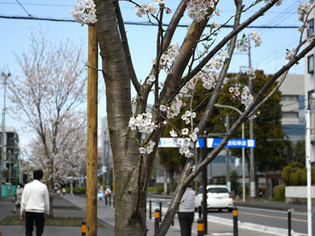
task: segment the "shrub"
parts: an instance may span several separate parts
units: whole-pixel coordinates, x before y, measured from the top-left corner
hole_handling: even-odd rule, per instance
[[[286,186],[294,185],[298,186],[300,185],[304,185],[304,187],[307,183],[307,170],[302,163],[295,162],[291,163],[287,166],[283,168],[281,177]],[[311,170],[311,178],[312,185],[314,182],[314,167],[312,167]]]
[[[274,195],[277,201],[278,200],[280,201],[285,200],[285,185],[279,185],[274,188],[275,195]]]
[[[86,188],[84,187],[77,187],[73,189],[74,193],[85,194],[86,192]]]
[[[283,181],[286,185],[290,185],[290,176],[292,172],[292,170],[291,166],[287,166],[283,168],[281,177]]]
[[[149,192],[154,192],[155,191],[155,187],[148,187],[147,190]]]
[[[156,187],[156,191],[158,194],[162,194],[160,193],[164,192],[164,186],[162,185],[157,185]]]
[[[293,177],[293,180],[292,185],[298,185],[296,186],[300,185],[303,185],[303,176],[304,172],[303,169],[298,169],[295,173]]]

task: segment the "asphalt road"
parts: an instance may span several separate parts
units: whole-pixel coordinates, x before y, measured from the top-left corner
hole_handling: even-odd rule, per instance
[[[288,228],[288,212],[286,211],[273,210],[256,208],[244,207],[238,206],[238,221],[245,222],[257,225],[270,227],[281,228],[287,230]],[[291,229],[295,232],[302,234],[307,234],[307,214],[298,212],[291,212]],[[156,208],[160,208],[160,202],[164,211],[166,211],[170,201],[170,199],[160,198],[148,198],[148,201],[151,201],[152,209],[153,213]],[[208,217],[216,217],[229,220],[233,220],[233,214],[226,211],[219,212],[215,210],[208,210]]]
[[[273,210],[253,208],[242,207],[238,207],[238,221],[245,222],[272,227],[288,229],[288,212],[284,211]],[[291,229],[295,232],[307,234],[307,217],[306,213],[302,213],[292,212],[291,215]],[[208,215],[225,218],[226,219],[231,219],[231,214],[227,212],[208,211]]]

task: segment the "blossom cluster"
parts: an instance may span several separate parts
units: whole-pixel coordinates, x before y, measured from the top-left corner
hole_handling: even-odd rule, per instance
[[[256,76],[254,68],[250,67],[252,68],[248,68],[246,71],[247,76],[248,75],[250,79],[254,79]]]
[[[181,108],[185,106],[186,104],[177,96],[171,104],[170,106],[162,105],[159,106],[160,111],[168,113],[167,114],[167,119],[171,119],[179,115]]]
[[[191,120],[195,118],[196,117],[196,113],[195,112],[187,111],[186,110],[185,114],[182,115],[181,118],[184,122],[185,121],[186,124],[190,124]]]
[[[198,134],[199,129],[197,128],[196,127],[190,135],[189,133],[189,129],[187,128],[183,128],[180,134],[186,138],[178,139],[176,139],[176,144],[179,148],[179,153],[183,155],[188,158],[192,156],[193,156],[193,153],[189,150],[194,147],[194,141],[195,143],[198,139],[197,132]],[[171,130],[170,133],[171,137],[176,138],[178,137],[178,134],[173,130]]]
[[[203,72],[199,72],[196,76],[192,77],[194,78],[192,79],[188,82],[186,84],[180,91],[180,95],[181,93],[182,95],[187,97],[188,95],[189,97],[189,90],[194,90],[195,86],[198,81],[198,80],[203,78],[202,73]]]
[[[244,35],[243,35],[242,39],[238,39],[236,43],[236,48],[241,52],[247,52],[249,47],[249,43],[250,43],[248,38]],[[255,31],[251,31],[250,35],[249,35],[251,39],[253,39],[255,43],[255,47],[261,46],[262,40],[260,33]]]
[[[249,93],[249,88],[246,86],[244,86],[241,92],[239,87],[231,87],[229,88],[229,92],[233,94],[233,100],[239,99],[240,101],[241,99],[241,103],[245,105],[245,110],[247,109],[250,104],[251,104],[253,100],[253,96]]]
[[[136,6],[135,8],[136,14],[138,17],[141,17],[146,14],[155,14],[157,12],[157,8],[151,4],[147,3],[143,4],[140,8],[140,6]]]
[[[249,47],[249,42],[247,38],[241,38],[243,39],[238,39],[236,43],[236,48],[241,52],[247,52]]]
[[[135,117],[131,117],[129,121],[129,126],[132,130],[136,130],[134,129],[138,128],[139,132],[144,133],[150,133],[154,130],[155,126],[154,122],[152,120],[152,114],[150,113],[141,113],[143,114],[139,114],[135,119]]]
[[[73,17],[76,22],[83,24],[93,24],[97,22],[96,16],[96,12],[95,5],[93,0],[78,0],[77,3],[76,7],[75,5],[71,12]]]
[[[179,53],[179,51],[180,47],[178,43],[176,44],[171,44],[165,52],[161,56],[159,64],[160,69],[164,69],[165,72],[168,73],[170,72],[170,67],[176,58]],[[155,63],[155,61],[152,62]]]
[[[312,6],[312,4],[310,2],[306,1],[302,2],[301,2],[300,6],[297,9],[297,13],[300,15],[299,20],[300,21],[304,22],[305,18],[305,16],[306,16],[310,13]]]
[[[202,20],[209,14],[208,11],[210,8],[215,9],[215,3],[219,0],[191,0],[187,2],[187,4],[188,16],[192,19],[198,21],[196,22],[200,22]],[[216,11],[216,14],[219,15],[219,11]],[[211,15],[210,15],[207,17],[211,17]]]
[[[154,75],[150,75],[147,80],[146,83],[146,84],[151,85],[152,85],[152,84],[155,80],[155,76]]]
[[[262,41],[262,39],[260,33],[255,31],[251,31],[250,36],[254,41],[255,43],[255,47],[257,47],[261,45]]]
[[[215,71],[208,67],[208,68],[206,67],[203,71],[199,72],[196,76],[199,80],[200,78],[203,83],[204,84],[202,84],[205,89],[210,90],[213,88],[214,88],[216,82],[215,75],[216,74]]]
[[[139,150],[141,154],[148,154],[152,153],[155,145],[155,142],[151,141],[149,141],[149,144],[145,147],[140,147]]]

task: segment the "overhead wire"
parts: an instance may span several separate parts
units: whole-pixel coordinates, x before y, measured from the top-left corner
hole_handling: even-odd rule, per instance
[[[285,12],[288,12],[293,8],[297,9],[295,8],[298,6],[299,2],[297,1],[295,2],[289,6],[283,11],[278,15],[273,18],[264,24],[269,25],[277,25],[275,24],[279,25],[279,22],[281,22],[283,17],[288,14]],[[261,35],[267,32],[268,30],[268,29],[261,32],[260,33]],[[289,14],[286,19],[292,15],[293,14]]]
[[[28,16],[32,16],[24,7],[24,6],[17,0],[16,1],[26,13]]]
[[[292,49],[295,45],[296,47],[297,41],[295,40],[290,40],[292,41],[288,42],[280,47],[277,47],[273,53],[273,54],[277,53],[276,54],[280,53],[280,57],[281,56],[283,57],[285,54],[285,50],[288,49]],[[253,64],[257,64],[265,61],[270,59],[272,57],[270,53],[268,53],[266,54],[260,55],[259,57],[255,58],[252,62]]]

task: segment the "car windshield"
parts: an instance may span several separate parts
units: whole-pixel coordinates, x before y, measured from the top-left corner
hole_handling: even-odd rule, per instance
[[[209,188],[207,189],[209,193],[228,193],[228,190],[225,188]]]

